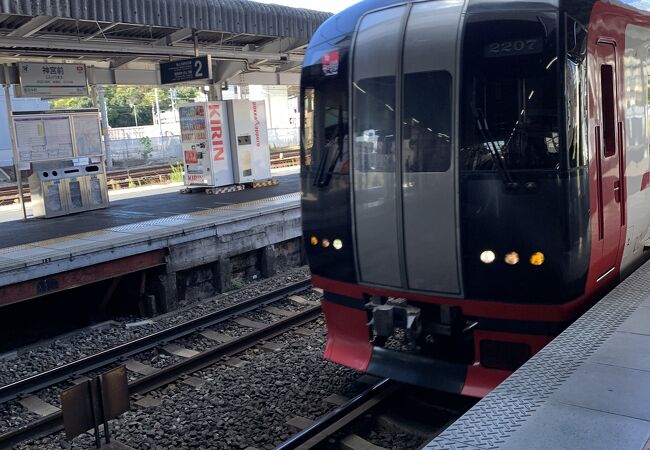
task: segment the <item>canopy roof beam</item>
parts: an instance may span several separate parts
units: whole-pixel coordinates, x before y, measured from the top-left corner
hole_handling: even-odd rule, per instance
[[[59,19],[55,17],[45,16],[36,16],[18,28],[10,32],[7,36],[12,37],[19,38],[23,38],[31,36],[54,22]]]

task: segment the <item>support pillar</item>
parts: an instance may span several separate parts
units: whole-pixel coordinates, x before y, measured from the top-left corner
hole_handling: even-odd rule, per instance
[[[276,273],[276,260],[275,247],[272,245],[268,245],[260,250],[260,270],[263,278],[268,278],[274,276]]]
[[[215,291],[219,293],[223,293],[231,290],[232,286],[232,265],[230,259],[226,257],[222,257],[214,264],[214,268],[213,279],[214,283]]]
[[[152,293],[155,297],[155,308],[158,313],[166,313],[177,309],[179,300],[178,298],[176,272],[168,273],[164,270],[153,274],[147,277],[147,287],[146,291]]]

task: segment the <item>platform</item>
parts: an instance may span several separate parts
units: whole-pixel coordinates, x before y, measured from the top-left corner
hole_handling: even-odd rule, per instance
[[[136,197],[114,201],[109,209],[82,213],[61,218],[0,222],[0,307],[9,304],[155,267],[163,267],[162,276],[166,274],[175,281],[176,273],[291,240],[300,238],[300,197],[298,191],[298,174],[281,177],[279,185],[225,194],[209,195],[202,193],[183,195],[176,189],[172,192],[142,193]],[[177,290],[174,282],[167,288],[172,296]]]
[[[425,449],[637,449],[649,449],[650,428],[650,263],[646,263],[535,356],[428,445]]]
[[[141,189],[110,191],[111,203],[109,209],[90,211],[57,218],[22,220],[22,211],[18,208],[0,212],[0,248],[28,244],[33,242],[58,238],[74,234],[89,232],[137,223],[143,221],[158,219],[224,206],[292,193],[299,192],[299,175],[294,169],[289,175],[279,176],[279,185],[255,189],[249,189],[237,192],[210,195],[199,192],[192,194],[179,194],[181,187],[156,187]]]

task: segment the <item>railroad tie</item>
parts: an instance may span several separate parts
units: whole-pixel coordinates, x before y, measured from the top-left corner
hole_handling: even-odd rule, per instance
[[[135,404],[144,408],[150,408],[159,406],[162,404],[162,400],[158,398],[156,398],[150,395],[146,395],[146,396],[136,401]]]
[[[333,394],[324,399],[324,402],[335,406],[339,406],[343,405],[349,401],[349,398],[339,394]]]
[[[264,310],[272,314],[279,316],[287,317],[291,317],[296,314],[295,313],[295,312],[279,308],[273,306],[269,306],[265,308],[264,309]]]
[[[378,446],[367,441],[359,436],[355,434],[351,434],[343,438],[340,442],[340,448],[346,450],[388,450],[383,447]]]
[[[301,296],[297,295],[293,295],[288,297],[288,300],[293,303],[299,306],[307,306],[305,305],[314,306],[318,304],[319,303],[309,300],[308,300]]]
[[[126,369],[130,371],[142,375],[146,376],[151,375],[159,371],[159,369],[145,364],[133,359],[130,359],[125,362]]]
[[[216,332],[212,330],[205,330],[200,332],[200,334],[208,339],[215,341],[219,343],[225,343],[233,340],[234,338],[231,336],[227,334]]]
[[[307,428],[312,425],[314,421],[301,416],[295,416],[286,421],[287,425],[295,428],[298,430],[302,430]]]
[[[295,329],[295,333],[301,336],[312,336],[314,333],[314,331],[308,328],[302,327],[300,327]]]
[[[60,408],[54,406],[46,402],[35,396],[29,396],[19,401],[21,405],[31,412],[40,416],[43,417],[59,412]]]
[[[269,342],[267,343],[266,343],[260,347],[263,351],[270,353],[272,353],[279,352],[283,347],[281,344]]]
[[[253,329],[262,329],[268,326],[268,324],[262,322],[251,320],[247,318],[243,317],[240,317],[233,319],[234,322],[241,326]]]
[[[180,346],[176,344],[169,344],[163,347],[163,349],[165,352],[173,356],[178,356],[184,358],[190,358],[199,354],[199,352],[194,350],[188,349]]]
[[[197,389],[201,388],[206,382],[205,380],[194,376],[188,376],[182,380],[182,383],[188,385]]]

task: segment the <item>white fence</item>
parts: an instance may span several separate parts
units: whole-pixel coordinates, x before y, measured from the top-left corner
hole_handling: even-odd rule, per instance
[[[111,136],[109,154],[115,166],[127,167],[151,163],[158,163],[182,161],[182,147],[179,135],[173,135],[160,137],[156,135],[151,136],[150,127],[131,127],[128,133],[111,131],[112,136],[140,135],[140,138],[121,138],[115,139]],[[299,129],[292,128],[286,129],[268,129],[270,150],[275,153],[299,148]]]

